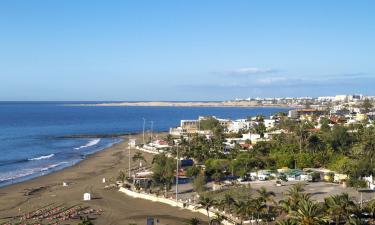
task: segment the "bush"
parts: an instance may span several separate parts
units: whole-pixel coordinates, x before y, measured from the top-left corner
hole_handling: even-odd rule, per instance
[[[366,181],[354,178],[349,178],[348,183],[347,181],[347,185],[350,187],[361,188],[367,188],[367,183]]]

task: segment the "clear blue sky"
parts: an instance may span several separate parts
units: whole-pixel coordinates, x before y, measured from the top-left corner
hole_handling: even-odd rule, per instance
[[[182,1],[174,0],[148,1],[144,0],[122,1],[65,0],[61,1],[38,0],[1,0],[0,5],[0,100],[223,100],[237,97],[310,96],[320,96],[347,93],[361,93],[375,96],[375,0],[351,1],[335,0],[307,1],[268,0],[250,1]]]

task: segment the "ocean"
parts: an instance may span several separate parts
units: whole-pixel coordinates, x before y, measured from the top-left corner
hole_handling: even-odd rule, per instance
[[[168,131],[170,127],[178,126],[181,119],[195,119],[199,116],[212,115],[222,118],[238,119],[261,114],[268,116],[280,111],[287,111],[287,108],[259,108],[211,107],[88,107],[79,105],[87,102],[0,102],[0,187],[30,179],[39,176],[76,164],[88,155],[102,150],[122,140],[117,137],[87,137],[87,135],[118,134],[143,132],[143,117],[146,121],[146,131]],[[78,136],[73,139],[69,136]],[[96,102],[89,102],[91,104]]]

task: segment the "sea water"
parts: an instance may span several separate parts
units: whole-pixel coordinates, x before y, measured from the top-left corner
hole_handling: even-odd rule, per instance
[[[82,106],[83,102],[0,102],[0,187],[29,179],[55,171],[75,164],[90,154],[102,150],[122,140],[117,137],[102,137],[103,134],[121,134],[142,132],[145,118],[145,131],[168,131],[169,127],[177,127],[182,119],[195,119],[199,116],[213,115],[222,118],[238,119],[261,114],[268,116],[280,111],[287,111],[287,108],[251,108],[229,107],[108,107]],[[92,104],[96,102],[88,102]]]

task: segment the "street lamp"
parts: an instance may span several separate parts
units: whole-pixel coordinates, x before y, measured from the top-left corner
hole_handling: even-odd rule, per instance
[[[176,167],[176,202],[178,202],[178,191],[179,175],[179,144],[177,143],[177,158],[176,162],[177,160]]]
[[[143,144],[145,144],[145,127],[146,119],[145,118],[141,118],[143,119]]]

